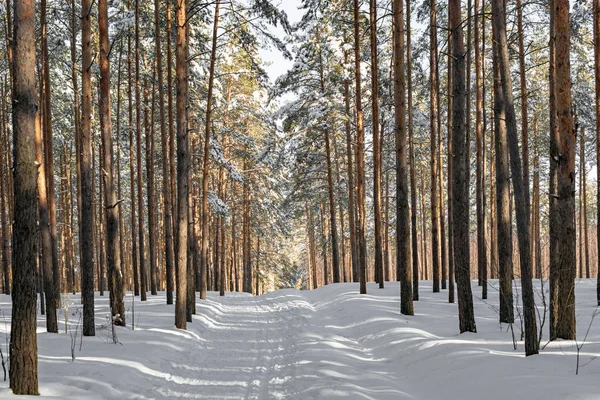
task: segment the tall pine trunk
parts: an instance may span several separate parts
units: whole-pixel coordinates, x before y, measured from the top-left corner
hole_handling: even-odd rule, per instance
[[[575,298],[576,252],[575,207],[575,168],[576,136],[572,110],[570,66],[570,39],[569,0],[554,0],[556,13],[554,21],[555,43],[555,60],[556,66],[555,75],[556,103],[558,142],[557,154],[551,154],[557,159],[556,174],[557,180],[556,221],[557,246],[555,256],[557,261],[553,264],[554,270],[550,273],[557,278],[553,287],[555,294],[550,301],[557,300],[554,309],[555,318],[551,317],[553,328],[552,340],[558,338],[569,340],[574,340],[576,336]]]
[[[381,144],[379,128],[379,98],[378,57],[377,16],[377,4],[376,0],[370,0],[370,28],[371,72],[372,129],[373,139],[373,197],[374,219],[374,265],[376,280],[379,284],[380,289],[384,287],[383,255],[382,238],[381,191]]]
[[[514,319],[512,282],[513,276],[513,255],[512,228],[510,206],[510,176],[508,148],[506,126],[506,118],[504,105],[499,64],[499,57],[498,46],[493,46],[494,90],[494,124],[496,175],[496,207],[497,243],[499,282],[499,300],[500,308],[499,319],[500,323],[513,323]],[[492,29],[494,40],[497,36],[497,27],[494,22]]]
[[[38,195],[38,206],[39,226],[41,250],[40,265],[40,273],[42,276],[43,287],[46,309],[46,327],[48,332],[54,333],[58,333],[56,307],[53,307],[55,291],[54,286],[55,284],[53,274],[53,250],[52,243],[47,180],[48,176],[45,172],[48,166],[44,156],[44,129],[46,106],[45,96],[47,92],[45,87],[47,82],[44,78],[45,69],[42,65],[41,71],[40,88],[40,94],[39,98],[42,106],[38,112],[36,119],[35,146],[36,154],[36,161],[39,165],[39,171],[37,179]],[[44,41],[46,25],[46,4],[42,1],[41,10],[42,42]],[[41,63],[44,64],[44,53],[42,50],[42,56]]]
[[[438,208],[440,204],[438,197],[438,163],[439,159],[438,154],[438,134],[437,130],[438,126],[437,122],[438,110],[436,87],[437,75],[436,61],[437,43],[437,25],[436,0],[431,0],[430,5],[430,48],[429,69],[430,103],[431,105],[429,111],[430,117],[431,178],[431,221],[432,243],[432,262],[433,292],[440,292],[440,253],[439,238],[440,234],[439,227],[439,213]]]
[[[494,33],[494,42],[497,47],[498,67],[500,75],[501,97],[497,100],[502,108],[505,119],[508,147],[510,154],[511,181],[513,182],[521,273],[522,300],[525,328],[525,352],[527,356],[538,353],[535,300],[532,282],[530,220],[529,189],[524,186],[524,175],[520,157],[515,110],[513,99],[507,41],[504,5],[504,0],[492,0],[492,19],[495,26]]]
[[[43,128],[44,156],[43,161],[45,165],[44,171],[46,175],[46,186],[48,213],[48,217],[50,226],[52,274],[53,286],[53,302],[56,308],[60,308],[60,265],[58,256],[56,209],[55,188],[54,179],[55,175],[54,171],[52,129],[51,104],[51,88],[47,33],[46,10],[46,0],[43,0],[41,5],[43,18],[42,19],[42,50],[43,86],[44,90],[43,101],[41,105],[43,118],[42,124]]]
[[[106,252],[108,276],[108,285],[110,293],[110,308],[114,324],[125,326],[125,309],[123,299],[123,287],[121,267],[121,258],[119,240],[119,213],[120,203],[118,202],[114,185],[113,166],[114,165],[110,100],[110,82],[109,41],[108,0],[98,0],[98,17],[100,44],[100,124],[103,148],[103,156],[104,160],[102,174],[104,193],[104,203],[106,222]]]
[[[203,158],[202,181],[202,233],[201,262],[202,274],[206,274],[208,267],[209,226],[208,221],[209,212],[208,203],[208,180],[210,152],[210,139],[212,127],[211,125],[213,94],[215,68],[218,33],[220,4],[220,0],[216,0],[213,26],[212,45],[209,72],[208,90],[205,127],[205,134]],[[203,284],[200,290],[200,298],[205,300],[207,287]]]
[[[594,13],[593,20],[594,46],[594,60],[595,82],[595,87],[596,141],[596,160],[599,164],[600,156],[600,0],[593,0],[593,9]],[[597,170],[597,189],[596,193],[597,201],[597,237],[600,238],[600,206],[600,178],[600,171]],[[600,257],[598,257],[597,266],[597,302],[600,307]],[[597,254],[600,254],[600,239],[597,242]]]
[[[138,231],[139,267],[140,287],[141,301],[147,301],[147,278],[145,264],[145,254],[144,237],[145,233],[144,222],[143,180],[142,165],[142,140],[141,136],[142,126],[142,104],[141,93],[140,70],[140,58],[141,48],[140,50],[139,15],[140,11],[139,0],[135,0],[135,90],[136,112],[136,146],[137,190]]]
[[[37,209],[36,183],[38,170],[35,159],[36,155],[35,146],[36,92],[35,5],[33,0],[14,1],[14,22],[13,45],[14,57],[13,62],[14,76],[12,96],[13,101],[14,201],[14,258],[11,331],[10,336],[10,387],[14,394],[38,395],[38,367],[36,327],[36,270],[37,238],[35,234],[37,222]]]
[[[354,21],[355,88],[356,94],[355,98],[356,118],[356,190],[357,218],[356,222],[357,246],[357,255],[358,273],[360,285],[360,294],[366,294],[367,290],[367,278],[366,213],[365,171],[365,167],[364,154],[365,150],[364,135],[364,118],[362,104],[361,73],[361,61],[360,38],[361,34],[360,25],[359,0],[354,0],[353,5]]]
[[[139,284],[138,261],[137,243],[136,214],[136,185],[134,155],[134,139],[133,116],[134,109],[133,102],[133,74],[132,76],[133,52],[131,36],[129,33],[128,38],[128,58],[127,62],[128,78],[128,120],[129,142],[129,157],[130,179],[130,187],[131,199],[130,208],[131,220],[130,224],[131,234],[131,275],[133,283],[134,296],[139,296],[140,292]]]
[[[161,140],[162,165],[163,185],[162,191],[163,203],[163,225],[165,240],[166,291],[167,304],[173,304],[173,274],[174,264],[173,241],[173,234],[171,180],[169,165],[170,156],[169,147],[169,138],[167,135],[165,105],[163,100],[165,96],[163,73],[163,64],[161,47],[160,8],[160,0],[155,0],[154,4],[155,42],[156,64],[158,84],[159,102],[159,112]],[[168,96],[169,134],[172,134],[171,122],[172,104],[170,90]],[[167,35],[167,41],[169,44],[168,56],[170,57],[170,45],[171,37]],[[168,21],[170,24],[170,5],[167,11],[169,14]],[[169,70],[168,76],[170,85],[171,74]],[[168,62],[166,67],[170,68],[170,62]]]
[[[91,0],[82,0],[82,90],[81,119],[82,123],[80,144],[81,148],[81,187],[82,201],[80,205],[82,218],[80,235],[81,247],[81,285],[83,301],[83,336],[95,336],[94,297],[94,267],[93,196],[92,161],[91,118],[92,95],[91,80],[92,58],[91,45],[91,13],[92,4]]]
[[[463,40],[463,33],[460,0],[449,0],[448,5],[452,38],[453,74],[453,121],[452,132],[454,159],[452,183],[453,203],[453,222],[452,226],[453,236],[454,261],[458,290],[459,322],[460,332],[476,332],[470,279],[469,224],[469,198],[468,149],[469,145],[465,128],[466,120],[465,112],[466,108],[465,69],[465,50]]]
[[[410,166],[411,214],[411,240],[412,268],[413,300],[419,301],[419,267],[417,225],[417,210],[415,165],[413,121],[413,95],[412,72],[411,12],[411,0],[406,0],[406,16],[407,24],[406,35],[407,41],[406,45],[407,49],[407,63],[408,115],[409,155]]]
[[[483,83],[481,67],[482,61],[480,46],[480,35],[479,0],[475,0],[474,36],[475,54],[476,90],[476,124],[475,128],[476,144],[476,204],[477,226],[477,249],[478,271],[479,284],[482,286],[482,298],[487,299],[487,247],[485,219],[486,214],[485,199],[485,161],[484,150],[485,146],[484,139],[485,132],[483,130]]]
[[[350,252],[351,252],[349,281],[358,282],[358,258],[356,236],[355,201],[356,197],[355,194],[353,162],[352,151],[351,117],[350,96],[350,80],[345,78],[344,83],[345,121],[346,145],[347,160],[348,198],[348,212],[349,228]],[[344,64],[348,65],[348,52],[344,51]]]
[[[178,329],[186,329],[186,306],[187,282],[188,204],[188,175],[189,157],[187,123],[187,61],[186,57],[187,47],[187,12],[185,0],[176,0],[176,25],[177,29],[176,52],[176,82],[177,94],[176,100],[177,116],[177,246],[176,250],[177,258],[176,269],[177,267],[175,324]]]
[[[145,98],[147,102],[144,117],[145,118],[146,168],[147,202],[148,214],[148,243],[149,263],[150,291],[152,295],[157,295],[158,276],[156,255],[157,255],[156,241],[157,227],[157,210],[155,190],[155,174],[154,161],[155,157],[154,124],[155,94],[156,72],[153,66],[151,91],[151,95],[147,92],[150,88],[150,84],[146,78]]]
[[[394,92],[396,155],[396,190],[397,232],[396,236],[397,246],[397,268],[401,289],[401,296],[400,303],[401,313],[407,315],[414,315],[412,287],[412,271],[410,261],[410,229],[408,189],[408,181],[406,115],[405,72],[404,63],[404,12],[402,0],[393,0],[393,10],[394,62]]]

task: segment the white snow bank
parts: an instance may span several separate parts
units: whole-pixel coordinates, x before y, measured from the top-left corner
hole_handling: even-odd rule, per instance
[[[415,317],[399,315],[399,283],[391,282],[382,291],[374,284],[368,285],[369,295],[358,295],[358,284],[335,284],[313,291],[282,290],[258,297],[228,293],[223,299],[211,291],[206,302],[197,300],[197,314],[186,332],[174,328],[174,306],[166,306],[164,293],[143,303],[135,299],[136,330],[131,332],[131,294],[126,298],[128,328],[116,328],[120,344],[111,344],[108,323],[108,295],[96,297],[97,337],[84,337],[81,351],[78,337],[75,351],[76,359],[71,360],[71,335],[65,334],[63,310],[59,315],[61,334],[46,334],[44,316],[38,316],[40,398],[81,399],[137,399],[182,398],[215,399],[476,399],[600,399],[600,317],[595,321],[581,355],[579,376],[575,376],[576,342],[560,341],[549,344],[539,356],[524,358],[522,341],[514,351],[510,329],[497,323],[497,291],[490,287],[490,300],[474,299],[478,334],[458,334],[457,304],[447,304],[447,291],[431,294],[431,282],[421,282],[421,300],[415,303]],[[577,313],[579,338],[583,338],[596,308],[595,280],[577,281]],[[6,355],[6,332],[10,327],[10,296],[0,296],[0,342]],[[70,328],[74,330],[79,318],[79,295],[70,298]],[[0,398],[13,397],[6,382],[0,383]],[[514,334],[520,335],[518,316]],[[474,282],[473,289],[476,296],[481,292]],[[546,322],[543,345],[548,338]]]

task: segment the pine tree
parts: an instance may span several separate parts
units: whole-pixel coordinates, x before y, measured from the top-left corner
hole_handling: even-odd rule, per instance
[[[35,161],[35,152],[36,85],[35,68],[36,62],[35,39],[35,4],[33,0],[14,1],[13,62],[14,73],[12,85],[13,111],[14,189],[14,259],[11,330],[10,335],[10,387],[14,394],[38,395],[38,379],[36,321],[36,267],[37,239],[34,234],[37,222],[36,213],[37,204],[36,185],[37,167]]]
[[[454,157],[452,189],[453,195],[453,235],[454,261],[458,290],[460,332],[476,332],[470,279],[469,246],[469,208],[468,149],[469,144],[465,130],[466,117],[465,112],[466,91],[465,86],[465,51],[464,47],[461,9],[459,0],[449,0],[448,4],[452,39],[453,73],[453,120],[452,133]]]

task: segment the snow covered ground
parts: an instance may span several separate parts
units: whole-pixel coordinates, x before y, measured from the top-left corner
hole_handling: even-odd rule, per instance
[[[64,313],[60,313],[60,334],[46,334],[44,317],[38,317],[39,369],[41,398],[80,399],[159,399],[166,398],[235,399],[542,399],[600,399],[600,318],[595,320],[581,354],[579,375],[575,376],[576,360],[576,342],[560,341],[549,344],[539,356],[524,358],[522,342],[514,351],[510,329],[497,323],[497,291],[490,287],[490,300],[483,301],[477,298],[481,290],[473,283],[478,334],[458,334],[457,304],[447,304],[447,291],[431,294],[431,282],[421,282],[421,300],[415,304],[416,315],[408,318],[399,314],[398,283],[392,282],[382,291],[374,284],[368,285],[369,295],[358,295],[358,284],[335,284],[313,291],[282,290],[257,297],[241,294],[228,294],[223,298],[211,292],[207,301],[197,301],[197,314],[186,332],[174,329],[174,306],[165,305],[164,293],[145,302],[135,301],[135,328],[116,328],[120,344],[112,344],[107,326],[108,296],[96,297],[97,337],[84,337],[81,350],[78,337],[73,362],[71,356],[71,335],[65,334]],[[577,281],[578,337],[583,338],[596,308],[595,280]],[[0,296],[0,342],[6,355],[6,332],[10,323],[10,296]],[[78,321],[78,298],[71,296],[70,322],[73,331]],[[5,381],[0,387],[0,398],[12,397]],[[131,295],[127,299],[128,313],[131,308]],[[546,323],[543,344],[548,337]],[[518,321],[513,328],[519,336]]]

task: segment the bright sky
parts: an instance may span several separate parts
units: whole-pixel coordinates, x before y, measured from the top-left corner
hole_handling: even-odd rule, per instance
[[[293,62],[285,59],[279,51],[275,49],[261,51],[260,53],[265,63],[271,63],[266,68],[272,82],[273,82],[281,75],[285,73],[288,69],[292,67]],[[302,11],[297,9],[300,4],[300,0],[280,0],[279,7],[285,11],[291,24],[298,22],[302,16]],[[273,30],[281,39],[285,39],[285,32],[279,27]]]

